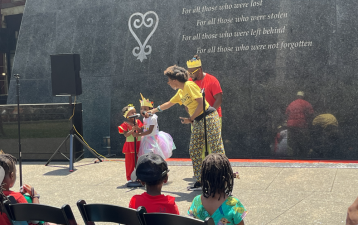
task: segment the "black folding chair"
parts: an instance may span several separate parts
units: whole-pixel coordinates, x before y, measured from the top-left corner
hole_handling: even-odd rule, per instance
[[[58,224],[73,225],[77,225],[77,224],[72,211],[69,205],[64,205],[60,208],[50,206],[41,204],[30,204],[25,203],[17,204],[11,204],[8,200],[5,203],[5,207],[8,216],[10,220],[17,221],[44,221]]]
[[[9,220],[11,225],[28,225],[27,221],[14,221],[10,219]],[[9,195],[11,196],[7,196],[7,200],[4,201],[4,205],[6,201],[9,201],[11,205],[12,204],[17,204],[17,203],[16,199],[13,196]],[[2,213],[5,213],[7,216],[7,218],[10,218],[9,214],[5,208],[5,207],[2,209]]]
[[[211,217],[206,218],[205,221],[200,220],[192,218],[173,214],[161,213],[144,213],[141,215],[145,224],[146,225],[158,225],[158,224],[175,225],[216,225]],[[141,207],[137,209],[140,211]]]
[[[106,204],[88,204],[83,200],[79,200],[77,203],[78,208],[86,225],[94,225],[94,222],[109,222],[122,224],[139,225],[143,225],[141,219],[140,214],[142,214],[146,211],[144,207],[140,209],[141,211],[119,206]]]

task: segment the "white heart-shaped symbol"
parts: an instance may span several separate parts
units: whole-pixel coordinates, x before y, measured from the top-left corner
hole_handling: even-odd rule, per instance
[[[128,22],[129,29],[133,36],[136,40],[139,45],[139,47],[135,47],[132,52],[134,56],[142,62],[145,59],[147,59],[147,55],[151,54],[152,48],[151,46],[147,44],[149,40],[154,33],[157,28],[159,20],[158,15],[153,11],[148,11],[143,15],[142,13],[138,13],[138,12],[131,15]],[[134,19],[133,24],[134,28],[138,29],[139,28],[143,25],[148,28],[152,27],[153,25],[154,24],[154,28],[153,29],[150,33],[145,40],[146,41],[142,44],[140,40],[133,30],[132,27],[131,21],[133,16],[138,16],[141,18],[139,19]],[[153,19],[154,18],[146,18],[150,13],[154,15],[156,19],[155,24],[154,23]],[[149,49],[146,52],[145,49]]]

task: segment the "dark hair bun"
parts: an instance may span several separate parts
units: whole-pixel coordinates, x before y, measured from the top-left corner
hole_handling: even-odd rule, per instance
[[[194,54],[193,59],[195,58],[196,60],[200,60],[200,56],[199,55],[195,55]]]

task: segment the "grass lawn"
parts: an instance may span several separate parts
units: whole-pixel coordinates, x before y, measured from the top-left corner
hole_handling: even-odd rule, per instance
[[[68,135],[71,128],[71,122],[68,120],[61,121],[35,121],[21,122],[20,126],[21,134],[21,138],[50,138],[65,137]],[[13,139],[18,138],[18,126],[17,122],[13,122],[9,123],[3,123],[3,128],[5,135],[4,137],[0,131],[0,139]]]

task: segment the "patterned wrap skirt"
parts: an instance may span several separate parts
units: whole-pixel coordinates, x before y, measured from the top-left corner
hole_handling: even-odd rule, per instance
[[[194,176],[195,176],[197,181],[201,181],[201,165],[203,160],[202,155],[203,148],[205,145],[204,120],[203,118],[199,121],[194,120],[191,136],[189,148],[189,152],[193,165]],[[207,138],[208,148],[210,147],[212,153],[226,154],[225,152],[221,134],[221,123],[217,111],[215,111],[205,116],[206,120]]]

